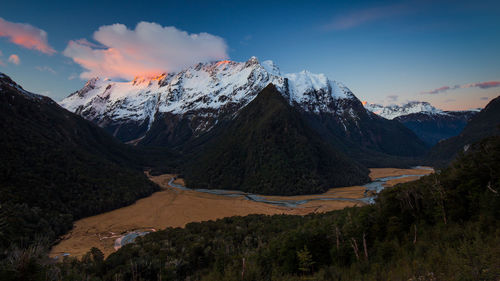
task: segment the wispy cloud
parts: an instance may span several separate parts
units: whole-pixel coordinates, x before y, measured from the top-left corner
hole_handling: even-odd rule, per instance
[[[398,95],[388,95],[387,98],[390,102],[394,102],[398,101],[399,97]]]
[[[20,59],[18,55],[14,54],[13,54],[9,56],[8,60],[11,64],[12,63],[16,65],[19,65],[20,63]]]
[[[24,47],[29,49],[33,49],[48,54],[52,54],[56,52],[48,43],[47,37],[47,33],[43,30],[26,23],[16,23],[7,21],[0,17],[0,37],[6,37],[13,43]]]
[[[494,88],[495,87],[500,87],[500,81],[490,81],[486,82],[483,82],[466,84],[460,87],[463,88],[471,88],[478,87],[482,89]]]
[[[53,74],[56,74],[57,72],[55,70],[48,66],[36,66],[35,69],[39,70],[37,71],[45,72],[49,72]]]
[[[325,30],[344,30],[354,28],[363,24],[387,18],[395,17],[403,15],[408,13],[412,11],[411,7],[407,4],[394,4],[396,5],[391,5],[375,7],[354,11],[349,13],[337,16],[330,22],[323,26]]]
[[[444,86],[428,91],[420,92],[423,94],[429,94],[433,95],[443,93],[452,90],[460,89],[473,88],[487,89],[489,88],[500,87],[500,81],[485,81],[487,82],[468,83],[468,84],[449,86]]]
[[[443,86],[438,88],[437,88],[430,91],[424,92],[421,93],[424,94],[437,94],[445,92],[451,89],[452,89],[452,88],[452,87],[448,86]],[[454,89],[454,86],[453,88],[453,89]]]
[[[491,98],[489,97],[481,97],[480,100],[488,100]]]
[[[244,36],[242,40],[240,40],[240,44],[244,45],[248,45],[249,41],[251,41],[253,37],[251,34],[247,34],[249,35]]]
[[[74,73],[72,73],[68,78],[68,80],[72,80],[77,78],[78,76],[78,74]]]
[[[196,63],[223,59],[227,58],[227,46],[223,38],[206,33],[191,34],[173,27],[164,27],[155,23],[139,22],[133,31],[122,24],[117,24],[102,26],[94,33],[93,38],[98,44],[91,43],[85,39],[70,41],[63,54],[87,70],[80,74],[81,78],[85,79],[97,76],[101,76],[113,78],[131,79],[137,76],[150,76],[157,75],[163,72],[177,71],[185,67]]]

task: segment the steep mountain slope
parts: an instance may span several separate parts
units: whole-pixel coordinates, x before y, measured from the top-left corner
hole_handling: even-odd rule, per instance
[[[22,242],[25,247],[39,238],[44,237],[51,241],[71,228],[73,220],[130,204],[139,198],[149,195],[158,189],[132,162],[136,161],[141,163],[141,157],[134,158],[142,153],[129,152],[131,148],[117,141],[97,126],[66,110],[47,97],[37,95],[27,92],[5,75],[0,73],[0,152],[0,239],[0,260],[5,248]]]
[[[354,162],[325,142],[309,127],[298,111],[287,102],[274,85],[272,83],[258,94],[256,98],[240,111],[233,120],[228,121],[214,129],[211,136],[199,155],[195,156],[185,171],[186,185],[202,188],[233,189],[262,194],[291,195],[309,193],[319,193],[336,186],[347,186],[364,183],[369,181],[367,169]]]
[[[347,87],[340,83],[329,79],[324,74],[314,74],[307,71],[290,74],[281,74],[278,67],[270,61],[260,63],[255,57],[245,62],[222,61],[195,65],[183,71],[148,79],[138,78],[131,82],[121,83],[96,78],[89,81],[85,87],[62,101],[61,105],[106,129],[123,141],[136,143],[149,146],[165,146],[181,151],[186,150],[185,145],[209,132],[219,124],[231,119],[257,96],[260,91],[270,83],[274,84],[286,101],[306,117],[310,126],[323,137],[332,144],[341,146],[349,155],[369,160],[365,164],[381,163],[379,159],[385,159],[388,166],[400,165],[399,156],[414,157],[423,154],[426,150],[425,144],[418,140],[412,132],[397,122],[389,122],[365,111],[361,103]]]
[[[344,111],[340,118],[331,114],[313,114],[305,112],[302,113],[311,127],[324,139],[357,161],[368,167],[400,167],[418,165],[419,162],[418,157],[424,154],[427,149],[426,145],[412,132],[397,121],[389,120],[376,115],[364,109],[360,101],[356,100],[345,100],[343,106],[350,109],[348,111]]]
[[[417,136],[430,146],[437,144],[440,141],[460,134],[465,127],[467,123],[478,111],[446,111],[441,114],[414,113],[406,115],[399,116],[393,119],[398,121],[414,132]]]
[[[471,144],[489,136],[500,135],[500,96],[487,103],[489,104],[486,107],[474,116],[470,120],[464,129],[459,135],[440,142],[430,150],[427,156],[428,161],[433,165],[440,167],[444,166],[457,156],[457,154],[468,149]]]
[[[401,106],[396,105],[384,106],[376,104],[363,103],[366,109],[384,118],[395,120],[401,123],[411,130],[422,140],[429,146],[432,146],[441,140],[449,138],[458,135],[463,129],[471,117],[478,112],[478,110],[460,111],[445,111],[438,109],[426,102],[418,102],[410,102]]]

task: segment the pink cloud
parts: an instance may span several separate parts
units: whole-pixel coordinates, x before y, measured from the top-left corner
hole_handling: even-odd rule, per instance
[[[378,7],[374,7],[357,11],[352,12],[335,18],[329,23],[323,27],[327,30],[343,30],[353,28],[369,22],[381,19],[386,18],[402,15],[407,13],[411,11],[409,6],[401,4],[396,5],[382,6]]]
[[[500,81],[488,81],[486,82],[472,83],[461,86],[461,88],[469,88],[478,87],[482,89],[486,89],[496,87],[500,87]]]
[[[33,49],[48,54],[52,54],[56,52],[48,43],[47,38],[47,34],[45,31],[35,27],[29,24],[9,22],[0,17],[0,37],[7,37],[11,42],[29,49]]]
[[[14,54],[13,54],[9,56],[8,61],[16,65],[19,65],[20,63],[20,59],[18,55]]]
[[[424,94],[436,94],[448,91],[448,90],[452,88],[448,86],[445,86],[435,89],[432,90],[427,92],[421,92]]]
[[[481,82],[465,84],[461,85],[449,86],[444,86],[430,91],[422,92],[422,94],[437,94],[445,92],[451,90],[462,89],[471,88],[475,88],[486,89],[496,87],[500,87],[500,81],[487,81],[485,82]]]
[[[185,67],[201,62],[224,59],[228,57],[226,43],[222,38],[207,33],[191,34],[173,27],[164,27],[155,23],[139,22],[133,31],[122,24],[115,24],[101,27],[94,33],[93,38],[98,44],[91,43],[84,39],[70,41],[63,53],[66,56],[72,58],[74,62],[82,66],[85,70],[79,77],[86,79],[97,76],[113,78],[132,79],[136,76],[154,76],[164,72],[178,71]]]

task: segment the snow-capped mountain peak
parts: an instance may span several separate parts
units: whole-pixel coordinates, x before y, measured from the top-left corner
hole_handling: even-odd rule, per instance
[[[363,102],[366,109],[378,115],[388,119],[393,119],[397,117],[414,113],[435,114],[446,114],[446,112],[436,108],[427,102],[413,101],[403,105],[393,105],[385,106],[371,103]]]
[[[263,89],[271,82],[289,100],[291,105],[297,105],[305,111],[313,113],[327,112],[332,113],[342,113],[344,109],[339,109],[337,101],[343,99],[356,99],[349,89],[339,82],[330,80],[323,74],[314,74],[307,71],[282,75],[278,67],[271,61],[260,62],[255,56],[244,62],[238,62],[227,60],[205,63],[200,63],[176,73],[165,73],[155,77],[137,77],[131,82],[119,82],[106,79],[95,78],[88,81],[82,89],[72,94],[60,102],[63,107],[103,126],[128,122],[147,123],[149,128],[157,114],[167,114],[196,116],[197,123],[192,125],[194,131],[205,131],[210,129],[215,123],[218,117],[227,114],[232,114],[244,107]]]
[[[263,61],[261,64],[265,69],[268,73],[273,74],[271,75],[281,76],[281,73],[279,68],[274,62],[270,60],[265,60],[267,61]]]

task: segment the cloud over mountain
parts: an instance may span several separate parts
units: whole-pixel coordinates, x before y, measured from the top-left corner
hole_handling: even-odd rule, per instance
[[[93,38],[98,44],[92,43],[84,39],[70,41],[63,54],[68,57],[72,58],[74,62],[82,66],[86,70],[79,76],[84,79],[99,76],[114,78],[131,79],[137,76],[151,76],[166,72],[176,71],[199,62],[203,62],[227,58],[227,46],[224,40],[220,37],[205,33],[191,34],[171,26],[164,27],[156,23],[144,22],[139,22],[133,31],[122,24],[117,24],[102,26],[94,33]]]
[[[43,30],[26,23],[15,23],[7,21],[0,17],[0,37],[7,37],[11,42],[29,49],[33,49],[48,54],[52,54],[56,52],[48,43],[47,37],[47,33]]]

